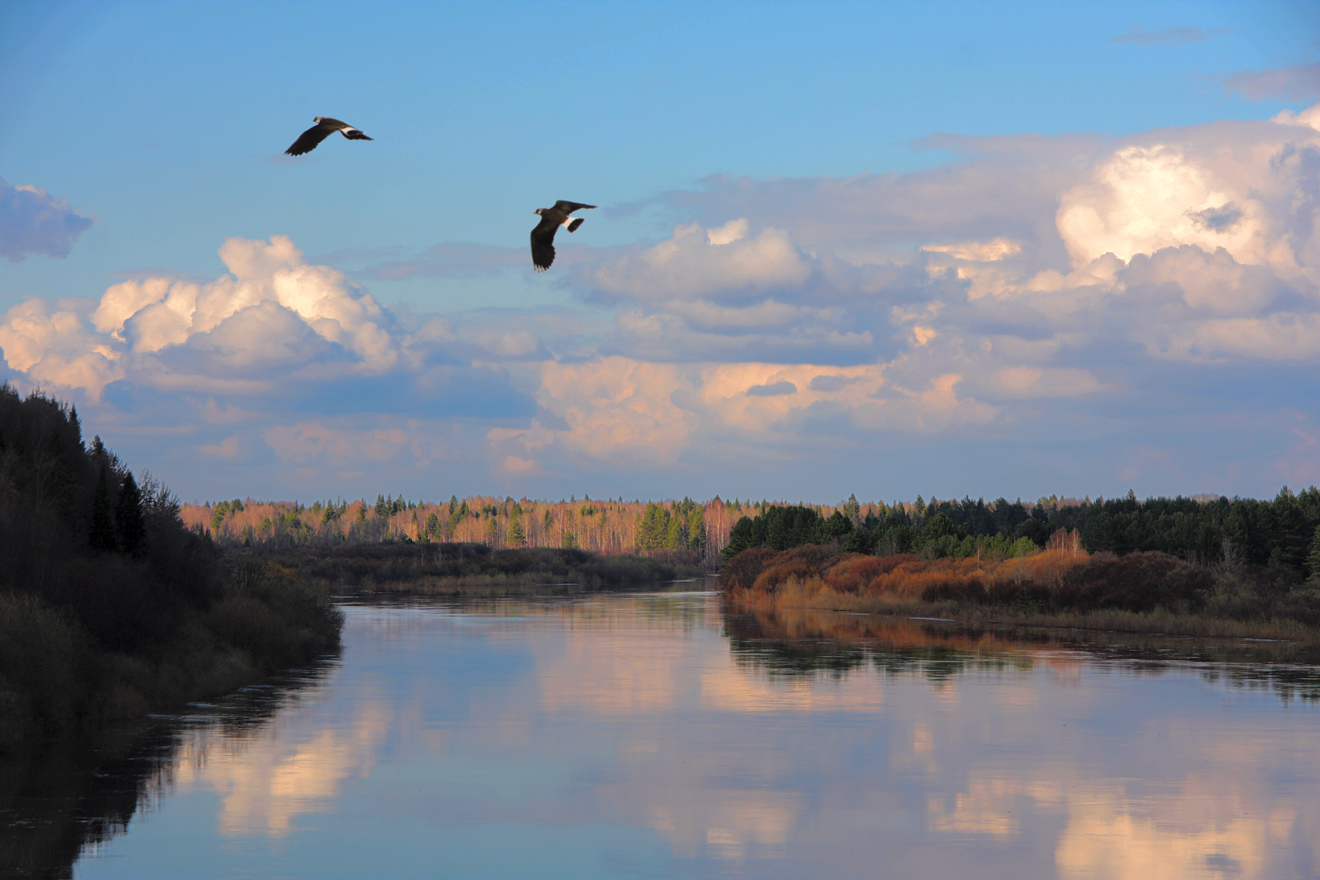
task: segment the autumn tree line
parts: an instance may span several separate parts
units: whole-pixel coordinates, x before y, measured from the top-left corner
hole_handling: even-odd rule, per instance
[[[0,383],[0,752],[26,737],[56,735],[74,727],[139,715],[158,707],[224,692],[281,666],[313,659],[338,644],[341,616],[327,601],[292,584],[273,582],[260,570],[235,570],[208,536],[184,525],[178,501],[158,479],[136,474],[96,437],[86,444],[76,408],[38,392],[23,398],[10,385]]]
[[[485,496],[453,497],[446,503],[417,502],[380,494],[373,503],[363,500],[317,501],[309,505],[293,502],[266,502],[240,499],[182,507],[184,522],[223,544],[274,548],[380,542],[478,543],[497,549],[532,548],[577,548],[600,554],[664,555],[716,566],[733,522],[747,511],[762,508],[737,502],[727,503],[718,498],[703,504],[690,500],[651,502],[583,498],[554,502]]]
[[[1272,501],[1206,496],[1138,500],[1133,493],[1117,499],[1044,497],[1034,501],[969,499],[861,502],[854,495],[837,505],[808,505],[766,501],[649,501],[587,498],[556,501],[474,496],[433,504],[378,494],[374,504],[365,500],[300,503],[236,500],[182,507],[183,521],[227,544],[288,546],[363,542],[470,542],[498,549],[525,547],[576,547],[602,554],[684,554],[713,568],[742,550],[759,547],[782,550],[807,544],[836,544],[846,551],[881,556],[910,553],[924,558],[1018,558],[1048,547],[1073,546],[1094,553],[1162,552],[1195,563],[1239,562],[1308,574],[1320,561],[1320,492],[1314,486],[1295,494],[1285,487]]]

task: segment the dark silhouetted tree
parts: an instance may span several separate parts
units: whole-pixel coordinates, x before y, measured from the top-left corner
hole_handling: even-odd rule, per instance
[[[145,533],[141,495],[134,476],[130,473],[125,476],[120,488],[119,495],[115,508],[115,528],[119,549],[123,552],[135,555],[139,554],[142,549]]]
[[[111,506],[109,496],[108,462],[102,456],[99,462],[98,473],[92,497],[91,519],[88,537],[91,548],[98,552],[113,552],[116,548],[115,530],[111,514]]]

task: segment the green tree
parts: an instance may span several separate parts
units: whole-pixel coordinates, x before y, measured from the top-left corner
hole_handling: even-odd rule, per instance
[[[1307,567],[1312,581],[1320,581],[1320,526],[1317,526],[1311,539],[1309,551],[1307,558]]]
[[[526,538],[524,529],[519,518],[515,516],[510,523],[508,531],[508,544],[513,547],[520,547],[524,546]]]
[[[687,516],[687,527],[688,545],[690,549],[704,550],[707,542],[707,535],[705,522],[704,509],[700,507],[694,506]]]
[[[638,550],[656,550],[664,548],[668,536],[670,515],[669,511],[650,501],[638,519],[636,530],[636,545]]]

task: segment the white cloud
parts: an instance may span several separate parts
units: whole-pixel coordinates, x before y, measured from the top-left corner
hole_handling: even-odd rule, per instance
[[[922,250],[932,252],[945,253],[960,260],[984,262],[998,261],[1021,253],[1021,246],[1016,242],[1001,237],[983,242],[966,242],[959,244],[945,245],[931,244],[923,246]]]
[[[219,251],[230,273],[204,285],[156,277],[112,285],[96,305],[82,300],[64,300],[57,306],[35,299],[9,310],[0,326],[0,343],[8,366],[34,381],[58,387],[81,389],[97,397],[106,384],[122,377],[179,388],[192,375],[194,387],[206,388],[256,370],[300,367],[322,360],[348,360],[350,371],[378,375],[398,367],[405,357],[393,319],[368,294],[351,285],[343,274],[329,267],[308,265],[289,238],[277,235],[268,242],[230,238]],[[169,368],[154,356],[168,357]]]
[[[677,226],[671,238],[644,250],[607,262],[590,274],[591,282],[602,292],[644,299],[669,299],[717,294],[725,291],[761,290],[802,284],[811,275],[811,267],[785,231],[767,228],[751,236],[747,219],[738,219],[708,231],[695,223]]]
[[[30,300],[8,310],[0,321],[0,349],[8,366],[37,385],[85,389],[93,399],[98,399],[107,384],[123,377],[122,346],[111,337],[100,337],[89,328],[85,317],[87,304],[68,300],[53,304],[43,300]]]
[[[1149,147],[1135,146],[1122,149],[1094,172],[1092,182],[1063,193],[1057,219],[1058,229],[1077,265],[1083,265],[1109,252],[1126,261],[1138,254],[1149,254],[1166,247],[1195,245],[1211,252],[1221,247],[1242,261],[1257,263],[1269,261],[1270,235],[1264,209],[1238,181],[1225,179],[1180,147],[1162,144]]]
[[[80,234],[92,225],[93,220],[72,209],[64,200],[50,196],[46,191],[32,186],[10,185],[0,177],[0,255],[12,261],[20,261],[35,253],[57,258],[67,256]]]

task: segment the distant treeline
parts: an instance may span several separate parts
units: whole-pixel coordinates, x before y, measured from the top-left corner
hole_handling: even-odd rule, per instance
[[[1236,563],[1289,570],[1299,575],[1320,574],[1320,491],[1313,486],[1295,494],[1286,487],[1271,501],[1234,498],[1154,498],[1139,502],[1131,492],[1126,498],[1077,502],[1048,498],[1031,505],[999,499],[989,505],[982,500],[943,501],[890,506],[885,513],[860,511],[852,500],[825,516],[820,508],[800,506],[774,507],[735,523],[723,552],[725,560],[751,547],[783,550],[803,545],[838,543],[843,550],[880,556],[910,553],[923,559],[984,557],[1007,558],[1027,556],[1042,548],[1072,545],[1093,553],[1161,552],[1193,563]]]
[[[838,543],[844,550],[882,556],[908,552],[925,558],[1019,557],[1064,541],[1080,541],[1079,546],[1091,552],[1157,551],[1195,562],[1237,561],[1304,571],[1320,526],[1320,491],[1313,487],[1296,494],[1285,488],[1272,501],[1206,496],[1137,500],[1133,492],[1121,499],[1076,499],[1048,496],[1034,502],[974,499],[901,502],[859,502],[854,495],[838,505],[792,505],[780,502],[712,499],[652,502],[584,498],[557,502],[483,496],[451,497],[448,503],[416,502],[379,494],[373,504],[365,500],[303,503],[238,500],[182,507],[183,521],[214,536],[220,544],[283,547],[382,542],[480,543],[492,548],[579,548],[602,554],[657,554],[715,566],[746,548],[763,547],[780,550],[805,544]]]
[[[714,567],[727,540],[730,526],[746,509],[740,504],[728,504],[718,499],[701,505],[689,499],[661,503],[587,498],[555,502],[481,496],[451,497],[448,503],[416,502],[379,494],[375,502],[338,500],[312,503],[270,502],[237,499],[210,504],[183,506],[182,515],[186,524],[211,534],[221,545],[282,548],[391,542],[481,544],[493,549],[542,548],[577,549],[608,555],[631,554],[654,555]]]
[[[28,734],[57,734],[78,724],[139,715],[155,707],[223,692],[279,666],[308,661],[338,645],[340,614],[316,593],[251,566],[235,569],[225,564],[212,540],[183,524],[176,498],[154,477],[138,477],[97,438],[85,446],[76,409],[39,393],[23,398],[6,384],[0,391],[0,751]]]

